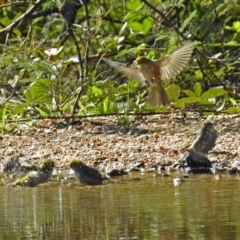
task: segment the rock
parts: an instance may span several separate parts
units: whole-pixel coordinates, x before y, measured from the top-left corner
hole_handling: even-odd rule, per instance
[[[123,170],[120,170],[114,169],[112,170],[107,174],[111,177],[121,176],[128,175],[128,172]]]
[[[189,149],[187,154],[185,158],[186,164],[187,162],[188,167],[193,168],[210,168],[212,167],[212,163],[211,162],[207,157],[200,153],[199,153],[192,149]]]

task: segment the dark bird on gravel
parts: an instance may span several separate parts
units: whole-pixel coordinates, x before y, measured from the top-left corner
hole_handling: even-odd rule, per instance
[[[162,85],[162,80],[170,79],[178,75],[183,69],[189,60],[192,54],[194,47],[192,43],[187,43],[171,54],[155,60],[151,60],[144,57],[138,57],[134,62],[134,66],[129,67],[125,64],[113,61],[107,59],[103,59],[104,62],[121,73],[126,75],[128,77],[137,80],[142,86],[149,85],[149,91],[147,99],[147,103],[151,106],[158,106],[165,105],[170,103],[167,93]]]
[[[196,139],[190,147],[186,152],[184,157],[183,162],[185,161],[186,162],[188,167],[190,167],[189,173],[211,173],[210,167],[211,168],[212,167],[212,163],[211,162],[205,155],[206,154],[215,147],[216,140],[218,135],[213,123],[209,121],[204,122],[204,123],[202,128]]]
[[[213,123],[209,121],[205,121],[207,122],[204,122],[203,126],[197,138],[193,143],[190,148],[191,149],[192,149],[196,152],[204,154],[206,154],[210,151],[215,147],[216,140],[218,136],[218,135]]]
[[[83,184],[90,185],[100,185],[102,184],[104,180],[108,180],[108,178],[102,176],[102,174],[96,169],[92,167],[88,166],[83,162],[80,160],[72,160],[70,163],[70,168],[73,169],[75,178],[77,181]]]
[[[54,162],[50,159],[46,159],[48,160],[44,160],[37,169],[37,170],[29,172],[28,174],[23,177],[18,179],[12,183],[10,184],[13,186],[23,186],[34,187],[38,185],[39,184],[44,183],[49,181],[52,175],[53,170],[54,166]]]

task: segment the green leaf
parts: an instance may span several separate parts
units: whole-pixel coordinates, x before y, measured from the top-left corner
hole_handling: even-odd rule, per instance
[[[131,1],[127,1],[126,7],[130,10],[134,11],[143,4],[141,2],[140,0],[129,0]]]
[[[102,94],[102,90],[99,88],[95,86],[92,86],[91,89],[91,93],[94,95],[98,95]]]
[[[180,32],[182,32],[193,18],[196,16],[197,12],[197,10],[195,10],[186,18],[185,19],[182,24],[180,30]]]
[[[146,105],[141,108],[145,111],[152,112],[162,112],[166,111],[169,106],[168,105],[160,106],[152,106]]]
[[[20,30],[16,29],[13,30],[15,31],[13,31],[16,36],[21,37],[22,36],[22,32]]]
[[[180,102],[175,102],[174,105],[175,108],[181,109],[185,109],[186,107],[186,106],[184,102],[185,101],[178,101]]]
[[[3,18],[0,20],[1,25],[6,26],[8,26],[11,22],[9,18],[7,17]]]
[[[139,22],[130,22],[129,25],[132,29],[133,31],[138,32],[143,32],[143,25]]]
[[[194,88],[195,94],[197,97],[200,97],[202,92],[202,85],[201,84],[197,82],[197,83],[194,84]]]
[[[103,101],[103,113],[105,113],[109,112],[109,105],[110,105],[108,97],[107,99],[106,97]]]
[[[24,110],[28,107],[28,104],[26,103],[23,103],[19,104],[12,110],[11,115],[14,115],[12,116],[19,114],[23,114]]]
[[[238,107],[230,107],[228,110],[229,113],[232,114],[239,114],[240,112],[240,108]]]
[[[195,93],[190,90],[182,90],[183,94],[184,92],[186,96],[191,97],[195,97]]]
[[[240,32],[240,21],[237,21],[233,23],[233,28],[236,32]]]
[[[237,103],[235,99],[231,97],[229,97],[230,102],[235,106],[237,105]]]
[[[43,103],[47,101],[45,100],[49,100],[49,96],[48,92],[51,84],[51,80],[47,78],[41,78],[37,80],[26,90],[25,95],[26,99],[31,103],[33,102],[37,103]]]
[[[196,70],[195,73],[195,77],[200,80],[203,80],[203,74],[201,70]]]
[[[129,53],[129,49],[124,49],[120,51],[119,52],[119,53],[115,55],[115,57],[116,59],[125,55],[128,55]]]
[[[208,101],[201,99],[203,98],[193,97],[186,97],[188,98],[184,98],[180,99],[174,103],[174,106],[177,108],[184,108],[189,104],[198,103],[206,105],[212,105],[212,103]]]
[[[142,28],[144,34],[147,34],[148,33],[151,28],[152,30],[152,25],[153,23],[152,18],[148,17],[149,18],[145,18],[143,21]]]
[[[19,18],[21,15],[22,17],[22,13],[21,12],[17,12],[19,13],[15,14],[13,20],[15,20]]]
[[[169,85],[166,89],[167,93],[169,97],[172,101],[175,101],[179,98],[181,89],[179,86],[180,85],[174,84]]]
[[[46,117],[50,114],[48,113],[44,110],[44,109],[36,107],[36,109],[42,117]]]
[[[113,47],[114,49],[118,44],[118,43],[117,39],[113,39],[113,40],[105,45],[105,50],[107,50],[111,49],[111,51]]]
[[[2,121],[1,122],[1,129],[3,133],[6,129],[6,125],[7,113],[7,109],[9,105],[8,103],[6,104],[5,104],[3,108],[2,108],[0,112]]]
[[[227,91],[221,88],[210,88],[210,89],[202,94],[201,98],[203,99],[207,99],[214,98],[225,95],[227,92]]]

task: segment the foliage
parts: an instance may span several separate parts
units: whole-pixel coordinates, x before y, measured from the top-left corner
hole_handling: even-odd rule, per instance
[[[144,96],[147,90],[142,88],[133,80],[129,80],[112,70],[100,61],[103,56],[120,62],[130,64],[140,54],[152,59],[158,58],[173,51],[184,41],[191,41],[195,43],[196,49],[190,63],[177,78],[165,83],[168,94],[173,103],[172,107],[181,109],[199,107],[204,111],[223,111],[231,113],[239,113],[239,54],[240,24],[238,16],[238,9],[240,5],[237,0],[217,1],[204,0],[180,1],[132,0],[126,1],[100,0],[80,7],[77,12],[75,23],[69,31],[61,32],[65,22],[59,11],[63,5],[60,1],[39,1],[39,7],[33,15],[29,15],[28,22],[24,18],[12,27],[10,32],[6,30],[33,6],[29,3],[19,3],[11,1],[4,1],[0,6],[0,58],[0,85],[2,94],[0,106],[2,132],[6,132],[6,120],[16,121],[22,118],[44,117],[53,116],[63,117],[75,115],[104,114],[123,114],[119,121],[125,124],[128,111],[165,111],[168,107],[156,108],[145,107]],[[46,16],[36,14],[55,7],[56,12]],[[64,41],[62,35],[67,35]]]

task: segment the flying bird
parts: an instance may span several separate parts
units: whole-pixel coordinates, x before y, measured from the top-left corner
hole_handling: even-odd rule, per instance
[[[125,64],[113,61],[103,58],[103,61],[111,67],[130,78],[137,80],[142,86],[149,86],[149,90],[147,100],[147,104],[151,106],[157,106],[166,105],[170,103],[167,93],[162,85],[162,80],[170,79],[178,75],[183,69],[189,60],[191,56],[194,49],[193,44],[189,42],[184,45],[180,48],[171,54],[155,60],[151,60],[145,57],[138,57],[134,62],[134,66],[130,66],[130,67]]]

